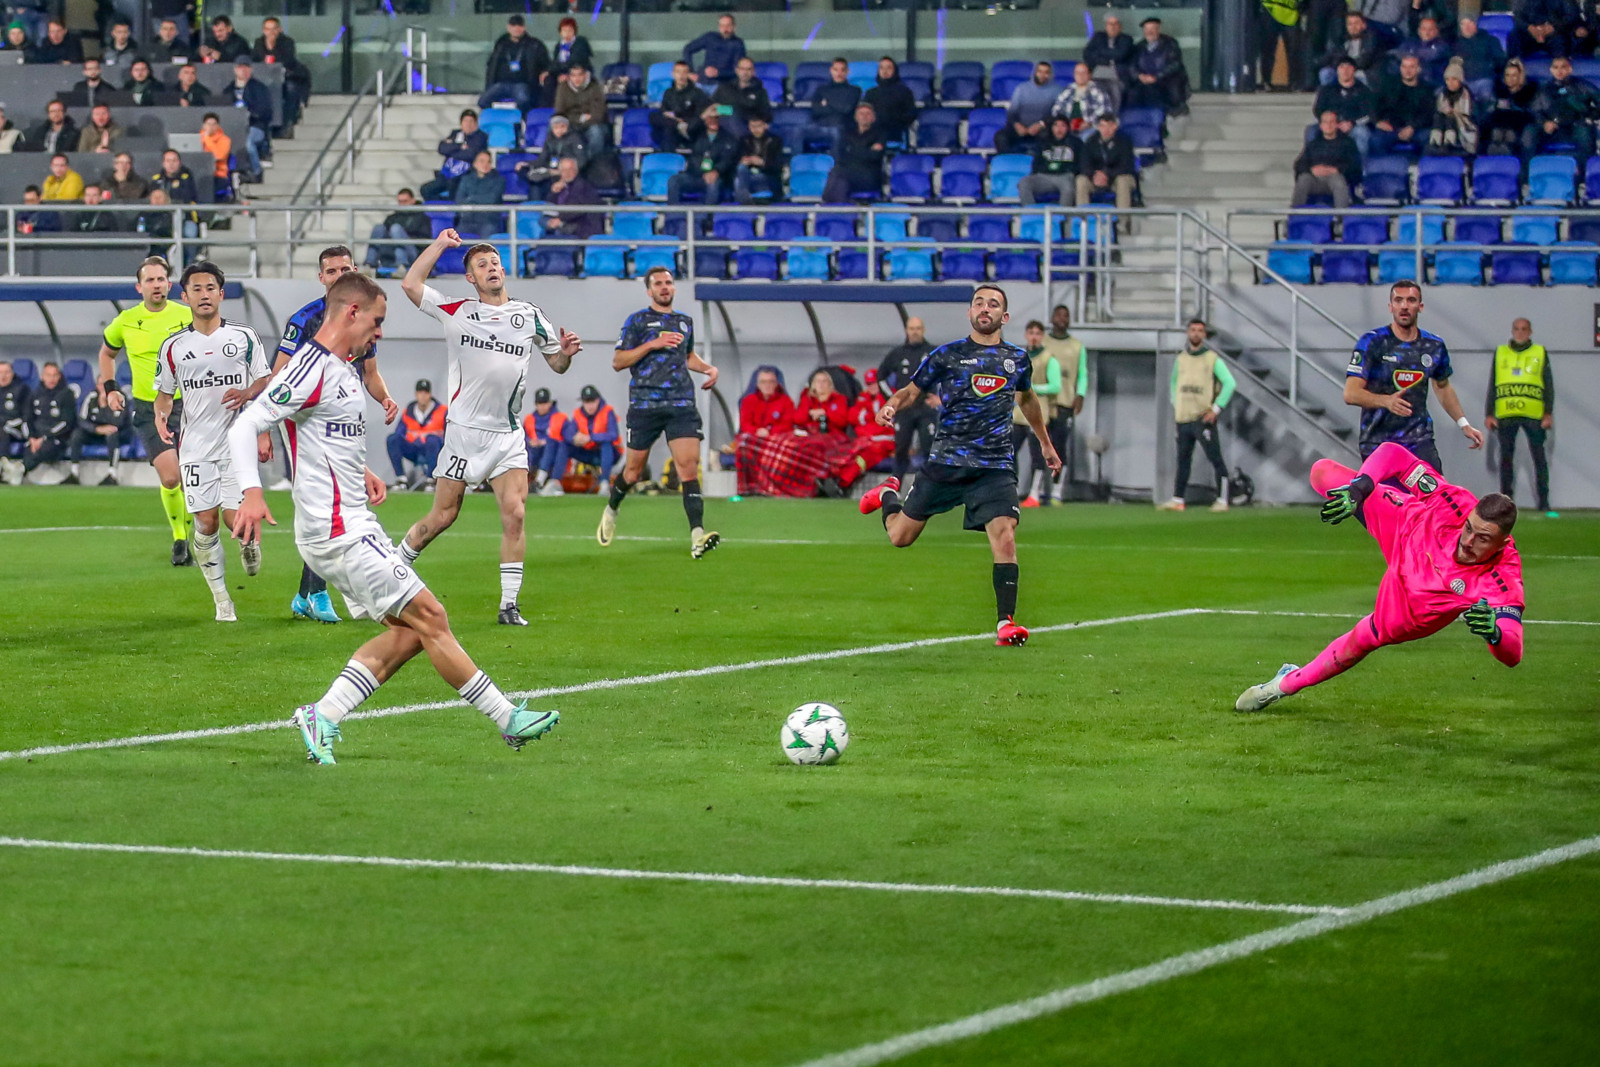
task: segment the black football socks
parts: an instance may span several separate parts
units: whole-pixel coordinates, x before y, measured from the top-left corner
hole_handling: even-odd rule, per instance
[[[704,504],[700,481],[697,479],[685,480],[681,483],[683,501],[683,505],[691,530],[697,530],[703,527]]]
[[[1017,563],[994,563],[993,568],[993,582],[997,604],[998,619],[1003,622],[1014,617],[1017,599],[1019,567]]]

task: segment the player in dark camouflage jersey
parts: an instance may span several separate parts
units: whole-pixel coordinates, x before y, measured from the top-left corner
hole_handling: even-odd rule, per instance
[[[1482,448],[1483,434],[1471,426],[1450,380],[1453,371],[1447,346],[1440,337],[1419,328],[1417,321],[1423,306],[1419,285],[1405,279],[1391,286],[1389,302],[1392,324],[1365,333],[1355,345],[1347,371],[1343,400],[1348,404],[1362,408],[1359,450],[1364,460],[1386,441],[1399,444],[1438,470],[1443,470],[1434,438],[1433,423],[1427,407],[1430,378],[1444,411],[1460,426],[1472,449]]]
[[[882,509],[885,529],[894,547],[907,547],[919,537],[929,518],[964,504],[966,529],[986,532],[993,555],[993,583],[997,605],[997,645],[1022,645],[1029,631],[1014,622],[1018,577],[1015,532],[1020,516],[1015,455],[1011,440],[1012,406],[1019,408],[1039,441],[1047,465],[1053,474],[1063,465],[1050,439],[1041,404],[1032,389],[1031,362],[1023,350],[1002,340],[1002,327],[1008,319],[1006,294],[998,287],[985,285],[975,289],[969,308],[970,336],[935,349],[924,358],[909,384],[894,394],[876,416],[881,425],[892,426],[896,411],[916,403],[923,394],[936,392],[941,402],[930,456],[903,502],[899,495],[899,479],[892,478],[863,496],[860,506],[863,515]]]

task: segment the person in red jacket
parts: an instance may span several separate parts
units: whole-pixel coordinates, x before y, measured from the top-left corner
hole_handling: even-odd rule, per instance
[[[608,490],[620,440],[619,423],[614,409],[605,402],[595,385],[585,385],[580,392],[580,404],[566,419],[562,427],[562,436],[574,460],[599,467],[601,479]]]
[[[387,440],[387,447],[394,473],[394,487],[399,488],[406,480],[404,464],[407,459],[414,463],[409,484],[412,489],[432,482],[434,467],[441,452],[447,408],[434,400],[429,379],[416,381],[414,402],[407,405],[395,430]]]
[[[837,461],[832,472],[818,482],[819,494],[828,497],[842,497],[848,495],[848,488],[866,472],[894,455],[895,433],[893,426],[878,425],[877,414],[888,398],[879,382],[876,369],[867,369],[863,376],[865,387],[850,411],[849,418],[853,436],[851,452]]]
[[[776,369],[766,366],[757,369],[756,388],[741,400],[739,429],[741,434],[750,434],[760,439],[790,431],[794,428],[795,405],[782,388]]]
[[[843,440],[850,423],[850,403],[847,397],[836,390],[832,374],[827,369],[819,369],[811,376],[808,388],[801,396],[795,415],[795,431],[797,435],[805,436],[814,434]]]
[[[542,493],[548,485],[553,487],[548,495],[556,495],[568,461],[568,447],[563,438],[563,427],[567,417],[558,409],[548,388],[536,389],[534,397],[534,411],[526,416],[523,421],[529,468],[533,473],[533,490]]]

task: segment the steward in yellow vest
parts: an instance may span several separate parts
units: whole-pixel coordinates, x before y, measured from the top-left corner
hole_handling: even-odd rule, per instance
[[[1158,506],[1163,510],[1183,510],[1195,443],[1200,444],[1216,475],[1219,492],[1212,511],[1225,511],[1228,507],[1228,473],[1222,455],[1215,422],[1233,394],[1235,381],[1223,358],[1207,345],[1208,328],[1204,321],[1197,318],[1188,324],[1186,346],[1175,358],[1170,387],[1177,429],[1177,469],[1173,498]]]
[[[1538,509],[1550,514],[1548,487],[1549,479],[1545,437],[1553,425],[1554,384],[1549,358],[1543,346],[1531,342],[1531,322],[1524,317],[1513,322],[1511,342],[1497,347],[1486,400],[1486,427],[1498,434],[1500,446],[1500,491],[1514,499],[1515,478],[1514,461],[1516,439],[1519,432],[1526,432],[1534,466]]]

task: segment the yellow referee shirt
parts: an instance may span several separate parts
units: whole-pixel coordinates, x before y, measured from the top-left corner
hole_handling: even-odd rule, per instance
[[[154,383],[159,349],[167,337],[192,323],[192,310],[186,305],[170,298],[160,311],[152,312],[141,302],[117,315],[104,331],[104,341],[109,348],[126,350],[132,375],[132,395],[134,399],[153,402],[156,398]]]

